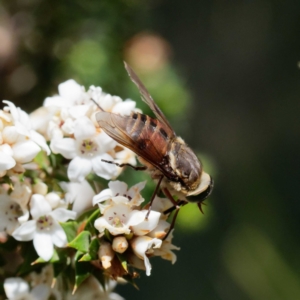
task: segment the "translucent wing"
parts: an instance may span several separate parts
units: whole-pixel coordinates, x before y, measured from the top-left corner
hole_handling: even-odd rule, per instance
[[[142,97],[142,99],[150,108],[154,113],[158,119],[159,120],[166,125],[169,129],[173,131],[173,130],[167,119],[163,113],[154,101],[153,99],[146,88],[137,75],[129,65],[125,62],[124,63],[125,67],[129,75],[129,76],[133,82],[138,88]]]
[[[122,145],[128,148],[157,168],[164,174],[169,177],[174,175],[170,170],[164,169],[165,155],[168,151],[169,143],[166,143],[166,136],[159,134],[154,134],[152,130],[145,128],[145,125],[138,122],[130,116],[122,116],[107,112],[100,111],[96,115],[96,120],[98,121],[99,125],[109,136]],[[165,131],[166,134],[170,134],[172,139],[172,131]],[[131,129],[134,128],[134,131]]]

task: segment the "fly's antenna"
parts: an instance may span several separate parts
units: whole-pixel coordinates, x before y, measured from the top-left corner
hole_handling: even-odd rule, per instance
[[[102,111],[104,111],[104,109],[94,100],[96,99],[91,98],[91,102],[92,100],[98,108]]]

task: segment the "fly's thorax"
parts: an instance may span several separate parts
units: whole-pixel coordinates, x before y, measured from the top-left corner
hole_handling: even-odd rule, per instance
[[[180,179],[182,188],[182,192],[186,194],[197,189],[200,183],[202,171],[202,167],[199,160],[195,154],[185,143],[179,136],[173,142],[169,154],[170,160],[170,164],[172,168],[176,173]]]

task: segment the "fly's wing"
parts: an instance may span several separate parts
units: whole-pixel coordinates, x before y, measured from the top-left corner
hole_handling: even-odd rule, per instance
[[[124,64],[129,76],[133,82],[138,88],[142,97],[142,99],[150,108],[154,113],[158,119],[160,121],[165,124],[168,128],[174,132],[166,117],[154,101],[153,99],[146,88],[137,75],[129,65],[125,62],[124,63]]]
[[[167,150],[168,145],[165,141],[163,136],[157,135],[153,136],[153,134],[148,130],[137,130],[137,132],[131,132],[129,124],[135,121],[131,116],[122,116],[107,112],[99,112],[95,115],[99,125],[109,136],[122,145],[128,148],[147,161],[161,171],[167,176],[169,175],[167,171],[162,168],[162,163],[165,159],[165,154],[167,153],[168,149]]]

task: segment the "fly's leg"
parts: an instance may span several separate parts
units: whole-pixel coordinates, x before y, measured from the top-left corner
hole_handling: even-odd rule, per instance
[[[164,188],[163,191],[164,193],[171,202],[172,202],[173,206],[162,213],[167,214],[175,210],[176,210],[173,216],[173,218],[169,229],[167,233],[164,237],[163,240],[166,240],[170,233],[173,229],[174,228],[177,216],[181,207],[188,203],[188,202],[183,200],[175,201],[173,197],[167,188]]]
[[[159,190],[159,188],[163,178],[163,175],[161,175],[159,179],[155,189],[152,195],[149,205],[148,211],[146,215],[146,220],[148,219],[152,206],[153,201]]]
[[[132,168],[137,171],[143,171],[147,169],[147,167],[145,166],[134,166],[130,164],[126,163],[119,164],[119,163],[112,161],[110,161],[102,159],[100,160],[107,163],[113,164],[119,167],[123,167],[127,166]]]

